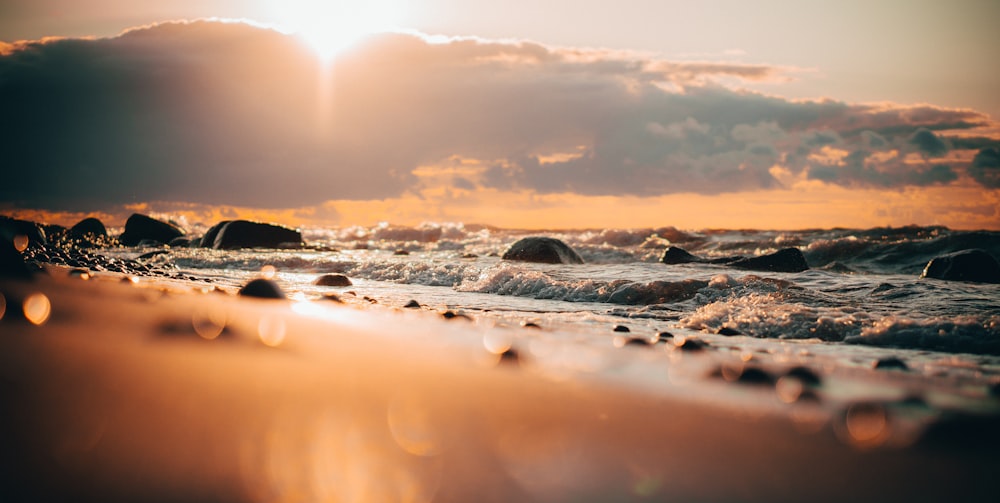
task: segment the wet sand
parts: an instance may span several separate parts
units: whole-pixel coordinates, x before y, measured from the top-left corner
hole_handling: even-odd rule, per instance
[[[996,496],[1000,469],[997,398],[977,388],[984,414],[952,414],[911,435],[892,428],[896,417],[881,403],[860,403],[839,415],[827,408],[822,385],[791,400],[776,400],[775,383],[714,383],[704,370],[715,366],[714,348],[691,352],[672,342],[610,350],[598,366],[572,340],[539,350],[519,331],[423,311],[341,304],[325,300],[286,301],[242,298],[179,282],[123,281],[121,275],[103,274],[85,280],[60,267],[29,281],[0,279],[5,311],[0,323],[0,454],[3,501],[112,501],[353,502],[410,501],[984,501]],[[646,385],[633,374],[632,359],[663,371]]]

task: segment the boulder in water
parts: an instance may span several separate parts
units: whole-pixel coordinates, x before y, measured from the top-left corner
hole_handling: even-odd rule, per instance
[[[681,248],[674,246],[668,246],[664,251],[660,258],[660,262],[670,265],[690,263],[698,263],[705,262],[705,259],[696,256]]]
[[[560,240],[547,237],[527,237],[516,242],[505,251],[502,256],[502,260],[524,261],[528,262],[558,264],[582,264],[583,260],[573,249]]]
[[[954,281],[960,281],[986,283],[1000,283],[1000,264],[992,255],[981,249],[968,249],[937,257],[928,262],[920,277]]]
[[[206,248],[210,248],[214,247],[214,244],[219,232],[223,227],[231,222],[231,220],[224,220],[209,228],[200,240],[200,246]]]
[[[145,241],[152,241],[163,244],[169,243],[173,239],[184,235],[184,231],[175,225],[170,223],[155,219],[148,216],[136,213],[131,215],[126,222],[124,233],[119,238],[120,243],[125,246],[136,246]]]
[[[273,224],[254,222],[243,220],[236,220],[223,223],[216,232],[211,244],[208,239],[215,228],[210,229],[203,239],[202,246],[210,246],[216,249],[263,248],[277,248],[290,245],[300,245],[304,242],[299,231]]]
[[[785,248],[773,253],[756,257],[744,258],[728,263],[729,266],[741,269],[771,272],[800,272],[808,270],[809,267],[801,251],[797,248]]]

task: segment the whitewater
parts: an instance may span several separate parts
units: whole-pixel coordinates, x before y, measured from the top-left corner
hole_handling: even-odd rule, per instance
[[[219,287],[234,288],[261,274],[271,275],[292,298],[335,296],[342,301],[401,308],[414,301],[422,308],[457,313],[482,323],[555,329],[601,340],[628,330],[633,337],[653,337],[662,332],[717,334],[835,348],[849,354],[853,346],[875,346],[894,350],[976,355],[980,364],[1000,365],[1000,285],[921,278],[920,273],[932,257],[975,247],[1000,257],[1000,232],[958,231],[940,227],[810,230],[802,231],[635,229],[525,231],[449,223],[410,227],[381,224],[371,227],[303,228],[304,249],[227,251],[199,248],[175,248],[147,259],[151,265],[177,270],[179,275]],[[794,246],[802,251],[811,269],[798,273],[752,272],[711,264],[666,265],[658,259],[671,244],[707,258],[737,255],[755,256]],[[541,264],[501,260],[500,256],[510,244],[526,236],[547,236],[563,240],[585,260],[584,264]],[[318,274],[345,274],[353,284],[346,287],[314,286]],[[139,247],[104,251],[127,259],[149,251]]]

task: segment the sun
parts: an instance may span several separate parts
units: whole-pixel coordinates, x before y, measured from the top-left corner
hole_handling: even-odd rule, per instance
[[[270,5],[271,17],[286,30],[295,34],[314,50],[321,59],[330,60],[343,50],[366,36],[376,33],[397,30],[404,16],[405,0],[273,0]]]

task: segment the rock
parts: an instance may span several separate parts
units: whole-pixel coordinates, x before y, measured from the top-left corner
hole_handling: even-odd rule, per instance
[[[583,260],[573,249],[560,240],[546,237],[527,237],[516,242],[503,253],[502,260],[508,260],[555,264],[582,264]]]
[[[402,307],[412,309],[418,309],[422,307],[420,303],[418,301],[414,300],[410,300],[410,301]]]
[[[17,235],[26,236],[28,240],[27,245],[30,248],[43,248],[48,244],[45,232],[40,224],[29,221],[16,219],[4,216],[0,216],[0,233],[5,238],[12,241]]]
[[[285,299],[286,297],[282,289],[274,281],[260,278],[250,281],[239,290],[238,296],[261,298],[272,299]]]
[[[902,360],[896,357],[884,357],[872,363],[872,367],[875,369],[889,369],[908,370],[909,368],[907,364]]]
[[[630,332],[630,328],[624,325],[617,325],[613,327],[613,332],[626,332],[624,333]]]
[[[202,246],[210,246],[215,249],[264,248],[278,248],[287,244],[302,245],[303,241],[299,231],[291,229],[278,225],[240,220],[234,220],[226,223],[219,228],[213,242],[209,245],[207,238],[214,228],[209,231],[203,239]]]
[[[728,263],[729,266],[741,269],[758,271],[779,272],[800,272],[810,269],[801,251],[797,248],[784,248],[774,253],[755,257],[744,258]]]
[[[743,335],[743,333],[737,330],[730,327],[724,327],[719,328],[716,332],[716,334],[726,336],[734,336]]]
[[[145,215],[137,214],[132,214],[126,222],[124,233],[119,238],[120,243],[124,246],[137,246],[143,241],[154,241],[158,243],[165,244],[176,238],[185,234],[180,228],[170,223],[155,219]]]
[[[6,236],[0,233],[0,277],[8,278],[29,279],[33,276],[32,269],[25,264],[22,254],[15,247],[13,241]],[[3,311],[0,311],[1,316]]]
[[[679,247],[673,246],[668,246],[664,251],[660,258],[660,262],[669,265],[691,263],[698,263],[705,262],[705,259],[696,256]]]
[[[190,247],[192,242],[190,238],[184,237],[179,237],[171,240],[168,244],[168,246],[176,248],[185,248]]]
[[[803,384],[812,385],[820,385],[821,381],[820,377],[815,372],[808,368],[803,366],[796,366],[787,371],[785,375],[800,380]]]
[[[324,274],[316,279],[312,284],[319,286],[330,286],[335,287],[352,286],[351,280],[346,276],[342,274]]]
[[[968,249],[937,257],[928,262],[920,277],[954,281],[960,281],[986,283],[1000,283],[1000,262],[990,254],[981,249]]]
[[[231,222],[231,220],[226,220],[220,222],[208,229],[201,239],[200,246],[206,248],[211,248],[213,247],[217,236],[219,232],[223,227]]]
[[[67,235],[72,239],[86,240],[90,240],[107,238],[107,231],[105,225],[98,219],[93,217],[89,217],[82,220],[70,228]]]

